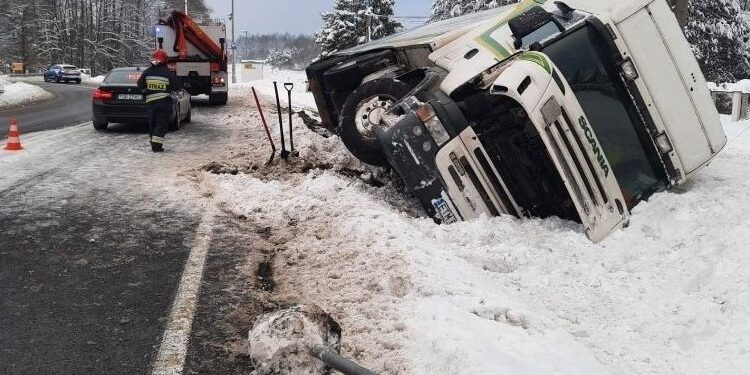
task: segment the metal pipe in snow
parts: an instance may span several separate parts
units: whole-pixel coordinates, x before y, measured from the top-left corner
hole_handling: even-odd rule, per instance
[[[317,344],[312,350],[312,354],[317,358],[332,368],[341,372],[347,375],[377,375],[376,373],[361,366],[345,358],[326,347]]]

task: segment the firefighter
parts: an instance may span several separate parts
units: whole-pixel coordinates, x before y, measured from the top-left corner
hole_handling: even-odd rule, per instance
[[[144,93],[149,115],[149,141],[153,152],[164,152],[163,148],[164,138],[168,129],[170,119],[174,106],[171,93],[182,89],[181,83],[175,74],[166,66],[167,56],[166,52],[160,48],[152,52],[151,66],[144,71],[138,81],[138,88]]]

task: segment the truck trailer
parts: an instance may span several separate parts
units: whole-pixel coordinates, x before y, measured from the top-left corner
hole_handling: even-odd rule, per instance
[[[681,185],[721,151],[727,140],[704,77],[677,20],[664,0],[573,0],[567,1],[525,0],[521,3],[433,24],[337,53],[308,67],[307,74],[323,122],[337,130],[348,149],[364,163],[392,167],[436,222],[448,223],[489,215],[512,215],[518,217],[557,217],[580,222],[591,240],[597,242],[628,224],[631,209],[654,194]]]
[[[165,50],[168,56],[168,67],[177,74],[185,89],[192,95],[208,95],[211,104],[226,105],[228,98],[228,59],[226,51],[226,25],[219,21],[208,23],[198,24],[183,12],[174,10],[168,19],[160,19],[154,29],[156,37],[156,47]]]

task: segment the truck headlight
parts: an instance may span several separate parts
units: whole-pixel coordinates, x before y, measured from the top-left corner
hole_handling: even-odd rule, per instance
[[[640,76],[639,75],[634,64],[631,59],[627,60],[621,64],[621,69],[623,74],[627,79],[632,81],[636,79]]]
[[[656,141],[657,145],[659,149],[663,154],[667,154],[673,151],[673,147],[666,133],[662,133],[657,136]]]
[[[450,136],[442,123],[436,114],[433,107],[429,104],[425,104],[418,109],[416,113],[419,118],[428,130],[435,142],[440,146],[446,143],[450,140]]]

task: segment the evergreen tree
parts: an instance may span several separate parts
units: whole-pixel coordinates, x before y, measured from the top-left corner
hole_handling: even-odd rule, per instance
[[[463,15],[510,4],[516,3],[520,0],[435,0],[432,7],[432,13],[430,18],[430,22],[439,21]]]
[[[748,24],[740,6],[740,2],[736,0],[690,0],[689,16],[685,32],[704,73],[709,81],[720,82],[733,82],[750,77],[750,53],[747,47],[748,36],[750,35],[750,24]]]
[[[316,34],[316,43],[320,45],[322,50],[321,57],[327,56],[338,51],[356,46],[368,36],[368,24],[373,41],[394,33],[402,27],[401,23],[393,19],[394,12],[393,7],[396,0],[335,0],[334,10],[330,12],[324,12],[322,16],[324,24],[322,30]]]

